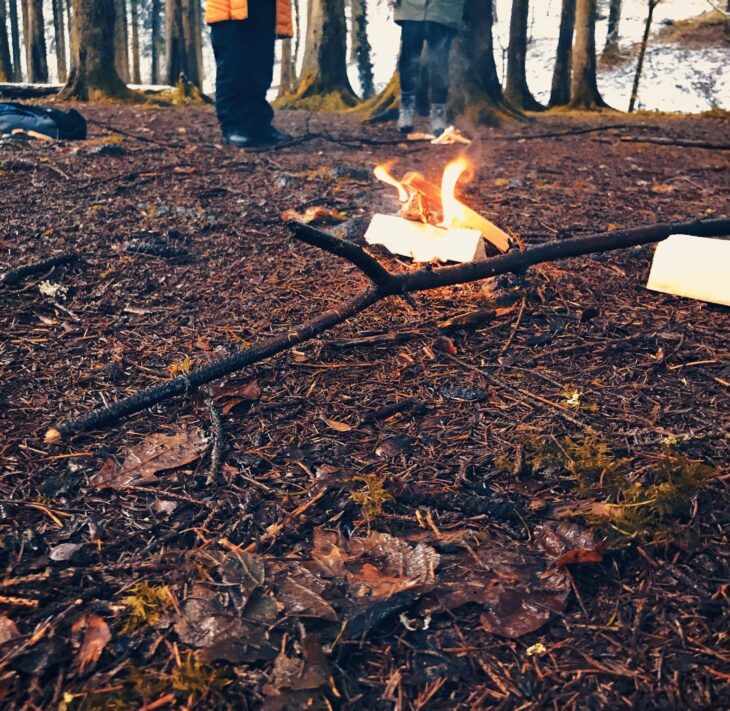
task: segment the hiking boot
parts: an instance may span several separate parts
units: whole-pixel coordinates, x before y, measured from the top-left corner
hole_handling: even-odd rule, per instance
[[[447,125],[447,117],[446,104],[431,104],[430,111],[431,132],[436,137],[440,136],[444,131]]]
[[[397,125],[398,130],[402,133],[409,133],[413,131],[413,127],[416,108],[416,97],[415,92],[401,92],[399,105],[399,109]]]
[[[282,131],[278,129],[271,124],[263,129],[254,132],[257,138],[274,143],[284,143],[293,140],[293,136],[290,134]]]

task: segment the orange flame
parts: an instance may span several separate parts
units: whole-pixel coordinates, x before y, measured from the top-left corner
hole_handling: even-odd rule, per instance
[[[390,161],[387,163],[379,165],[374,168],[373,173],[378,180],[394,187],[398,190],[398,196],[401,203],[407,202],[409,198],[409,194],[402,184],[391,175],[389,171],[395,163],[395,161]]]
[[[468,159],[464,155],[449,163],[444,170],[441,186],[441,193],[443,216],[442,226],[446,228],[458,226],[466,221],[465,207],[455,196],[456,186],[462,174],[466,171],[471,171],[472,167]]]

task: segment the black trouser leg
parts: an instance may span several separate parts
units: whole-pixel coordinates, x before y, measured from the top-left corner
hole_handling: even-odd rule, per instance
[[[401,91],[405,93],[415,92],[417,84],[420,57],[425,37],[424,31],[426,23],[413,21],[401,21],[401,45],[398,65],[400,80]]]
[[[242,21],[227,21],[211,24],[211,38],[216,61],[216,108],[219,121],[223,132],[241,131],[248,134],[254,134],[270,125],[273,115],[273,110],[266,100],[266,94],[272,83],[273,73],[275,30],[275,0],[249,0],[249,17]]]
[[[443,104],[447,102],[449,89],[449,57],[452,40],[455,34],[453,29],[434,22],[427,22],[425,34],[428,42],[428,52],[429,74],[430,96],[432,104]]]

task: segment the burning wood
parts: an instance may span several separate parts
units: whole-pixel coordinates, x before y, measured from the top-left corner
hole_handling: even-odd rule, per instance
[[[506,252],[510,245],[510,239],[502,230],[457,199],[455,194],[456,186],[461,176],[472,168],[470,162],[463,156],[448,164],[444,171],[440,188],[426,180],[419,172],[408,172],[400,182],[390,174],[388,164],[376,166],[373,174],[380,180],[396,188],[401,206],[399,215],[375,214],[364,239],[370,244],[381,244],[393,253],[413,258],[416,262],[441,261],[470,262],[486,258],[484,239],[488,240],[499,252]]]

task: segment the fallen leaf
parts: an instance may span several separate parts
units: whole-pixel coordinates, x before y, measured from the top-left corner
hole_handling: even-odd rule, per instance
[[[291,221],[296,221],[308,224],[336,224],[344,221],[348,219],[348,215],[341,211],[323,206],[308,206],[303,214],[293,209],[286,210],[282,215],[282,220],[286,222]]]
[[[59,562],[63,561],[67,561],[71,559],[75,553],[83,547],[82,544],[64,543],[65,544],[60,544],[51,549],[49,553],[49,558],[53,561]]]
[[[237,406],[245,402],[258,400],[261,396],[261,390],[256,380],[252,380],[245,384],[238,386],[230,386],[214,389],[212,394],[213,401],[223,414],[227,414]]]
[[[94,615],[84,615],[75,622],[72,627],[72,636],[75,646],[81,645],[77,660],[82,673],[88,668],[93,668],[98,661],[104,649],[112,637],[111,633],[107,624],[101,617]],[[83,641],[79,641],[83,633]]]
[[[282,649],[276,659],[270,681],[264,687],[266,698],[263,708],[267,711],[277,711],[285,709],[321,708],[312,704],[312,696],[310,692],[329,685],[332,674],[324,651],[317,636],[313,634],[307,634],[300,643],[302,657],[291,657]]]
[[[91,485],[100,488],[122,489],[139,481],[150,482],[157,481],[156,472],[177,468],[195,461],[206,451],[208,439],[200,428],[182,429],[175,435],[154,434],[147,437],[139,444],[127,450],[123,465],[117,465],[111,460],[107,460],[99,471],[90,480]]]
[[[14,621],[4,615],[0,614],[0,645],[21,635]]]
[[[604,556],[599,548],[589,549],[580,548],[568,551],[560,556],[554,563],[554,567],[558,568],[574,564],[600,563]]]
[[[434,350],[444,352],[450,355],[456,355],[458,352],[456,347],[452,340],[446,336],[441,336],[434,341],[433,346]]]
[[[325,423],[331,428],[337,431],[342,432],[348,432],[352,430],[352,426],[351,426],[346,423],[326,418],[322,418]]]
[[[392,458],[409,452],[412,446],[412,439],[408,436],[394,436],[386,439],[376,448],[375,453],[379,457]]]

